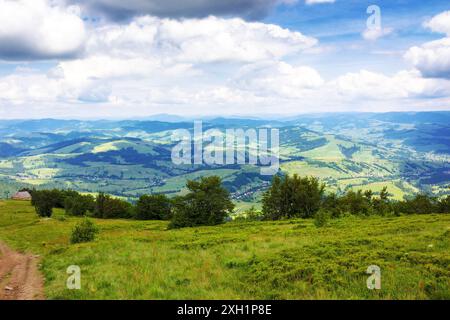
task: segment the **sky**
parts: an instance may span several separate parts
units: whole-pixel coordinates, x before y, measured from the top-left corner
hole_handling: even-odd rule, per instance
[[[125,119],[146,117],[157,114],[170,114],[187,116],[234,115],[246,116],[285,115],[325,112],[373,112],[450,110],[450,2],[446,0],[226,0],[128,0],[0,0],[0,119],[35,118]]]

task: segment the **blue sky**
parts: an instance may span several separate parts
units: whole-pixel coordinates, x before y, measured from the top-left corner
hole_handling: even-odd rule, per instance
[[[357,0],[353,1],[337,0],[336,2],[311,5],[300,2],[294,5],[281,5],[269,16],[264,19],[264,21],[302,32],[318,39],[322,45],[334,46],[345,52],[345,54],[336,54],[332,53],[325,58],[319,57],[313,62],[318,68],[325,63],[329,72],[333,74],[349,69],[356,70],[362,67],[371,67],[386,72],[393,72],[405,66],[402,54],[409,48],[418,44],[442,38],[442,35],[432,32],[423,27],[423,22],[442,12],[450,9],[450,2],[443,0],[436,0],[422,1],[418,0],[400,1],[393,0],[373,1]],[[382,26],[394,29],[392,34],[374,43],[367,43],[361,36],[361,32],[365,29],[368,16],[365,9],[374,4],[380,6],[381,12]],[[392,55],[381,55],[373,52],[391,52]],[[362,47],[358,50],[348,48],[357,45]],[[342,63],[342,68],[336,65]]]
[[[311,112],[437,110],[450,110],[450,2],[441,0],[421,1],[355,1],[337,0],[328,2],[300,0],[200,0],[195,2],[143,0],[120,1],[116,0],[19,0],[15,2],[0,0],[0,118],[34,117],[79,118],[123,118],[162,113],[189,115],[301,114]],[[381,28],[368,30],[366,24],[370,15],[366,11],[370,5],[378,5],[381,15]]]

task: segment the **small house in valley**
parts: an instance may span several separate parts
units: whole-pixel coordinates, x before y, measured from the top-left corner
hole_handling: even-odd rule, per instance
[[[31,194],[27,191],[22,191],[18,192],[12,196],[12,200],[19,200],[28,201],[32,200],[32,198]]]

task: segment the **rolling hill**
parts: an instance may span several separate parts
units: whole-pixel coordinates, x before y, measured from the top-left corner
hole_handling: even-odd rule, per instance
[[[193,123],[177,118],[178,122],[147,121],[85,121],[56,119],[0,121],[0,188],[0,197],[7,197],[11,192],[11,187],[62,188],[72,188],[86,193],[102,191],[123,197],[133,199],[144,193],[165,193],[171,195],[182,193],[186,180],[214,174],[219,175],[236,200],[251,203],[258,199],[270,182],[271,176],[260,176],[258,167],[247,165],[176,165],[171,162],[171,152],[174,142],[170,140],[174,129],[186,129],[192,131]],[[328,184],[330,190],[340,193],[350,189],[373,189],[376,193],[385,185],[396,200],[418,192],[431,192],[438,196],[450,193],[450,112],[400,113],[376,114],[366,113],[307,115],[286,119],[257,119],[217,118],[204,121],[203,129],[215,128],[222,130],[233,128],[251,129],[276,126],[280,131],[280,147],[281,173],[293,173],[316,176]]]

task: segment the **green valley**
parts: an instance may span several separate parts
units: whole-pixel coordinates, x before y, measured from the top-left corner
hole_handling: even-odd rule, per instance
[[[146,193],[163,193],[173,196],[182,193],[186,180],[211,175],[219,175],[235,200],[244,207],[257,201],[270,182],[271,176],[260,176],[258,167],[245,165],[174,165],[171,160],[172,132],[177,129],[192,130],[193,123],[186,121],[173,122],[147,121],[102,121],[50,120],[0,121],[0,186],[9,186],[0,189],[0,197],[7,197],[22,187],[42,189],[49,188],[72,189],[86,193],[104,192],[133,200]],[[349,190],[370,189],[376,192],[386,185],[392,197],[399,200],[420,192],[426,192],[439,197],[450,193],[450,112],[445,112],[423,113],[347,114],[305,115],[294,118],[268,120],[216,118],[204,121],[205,130],[212,128],[224,129],[233,128],[251,129],[272,127],[280,130],[280,146],[281,174],[286,173],[317,177],[328,184],[329,189],[340,194]]]

